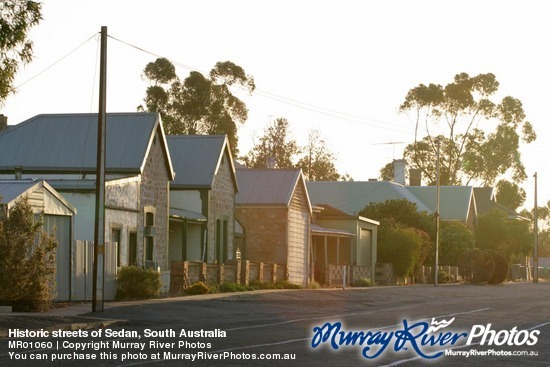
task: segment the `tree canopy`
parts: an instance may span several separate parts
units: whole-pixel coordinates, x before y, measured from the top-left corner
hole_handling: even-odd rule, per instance
[[[527,121],[523,106],[519,99],[507,95],[498,102],[490,100],[498,92],[499,84],[494,74],[489,73],[470,76],[464,72],[454,76],[454,81],[444,86],[436,84],[421,84],[409,90],[400,108],[401,112],[412,113],[415,117],[415,141],[405,148],[404,156],[413,167],[421,169],[424,177],[431,183],[435,182],[435,165],[437,140],[440,145],[441,185],[459,185],[477,181],[490,186],[501,174],[510,173],[516,182],[522,182],[526,177],[525,170],[519,152],[519,141],[530,143],[536,139],[536,135],[531,124]],[[421,128],[426,131],[426,136],[419,138]]]
[[[146,90],[145,105],[137,108],[141,110],[160,112],[167,134],[226,134],[234,154],[238,152],[237,123],[244,123],[248,116],[248,110],[244,102],[233,93],[232,89],[241,88],[252,94],[255,88],[254,79],[245,73],[243,68],[229,61],[218,62],[210,72],[208,77],[196,71],[192,71],[184,81],[180,80],[176,73],[174,65],[167,58],[159,58],[154,62],[147,64],[142,76],[152,84]]]
[[[301,150],[296,141],[291,135],[289,128],[289,123],[287,119],[283,118],[276,118],[266,129],[264,135],[259,138],[259,140],[248,154],[243,159],[246,165],[251,168],[264,168],[268,167],[281,169],[294,167],[295,156],[301,152]]]
[[[502,254],[511,262],[520,261],[529,253],[532,247],[532,234],[530,231],[530,222],[522,220],[512,220],[508,219],[507,214],[501,210],[497,209],[492,210],[480,216],[476,227],[475,238],[477,247],[485,250],[492,249]]]
[[[334,163],[336,158],[333,152],[328,148],[326,140],[324,139],[319,130],[312,130],[309,134],[307,145],[303,149],[304,154],[297,164],[297,166],[301,168],[307,180],[312,181],[335,181],[341,179],[342,177],[338,172]]]
[[[28,32],[32,26],[37,25],[41,19],[41,3],[27,0],[2,0],[0,3],[0,105],[14,91],[12,85],[20,64],[28,63],[32,60],[33,50],[33,43],[27,37]]]
[[[240,157],[249,168],[263,168],[267,167],[278,168],[301,168],[306,180],[316,181],[350,180],[349,175],[341,176],[338,172],[335,165],[335,155],[328,147],[326,140],[317,129],[310,131],[308,138],[308,142],[306,146],[300,146],[292,136],[290,130],[290,126],[288,120],[284,118],[277,118],[267,126],[264,133],[246,156]]]
[[[496,186],[497,193],[496,196],[496,201],[500,204],[512,210],[515,210],[521,206],[525,202],[526,198],[526,193],[524,189],[520,188],[517,184],[510,182],[506,180],[499,180]]]

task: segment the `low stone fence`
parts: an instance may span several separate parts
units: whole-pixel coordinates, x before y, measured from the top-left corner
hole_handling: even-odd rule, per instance
[[[319,267],[320,273],[320,281],[321,285],[331,287],[341,287],[353,285],[357,281],[363,279],[367,279],[371,280],[370,271],[369,267],[353,265],[352,266],[346,265],[337,265],[327,264],[329,265]],[[346,279],[344,284],[344,274]]]
[[[241,260],[237,261],[231,261],[224,264],[211,264],[203,262],[172,261],[170,275],[170,295],[180,295],[191,285],[200,281],[207,283],[215,283],[220,284],[226,282],[248,285],[250,281],[257,281],[273,283],[286,279],[286,266],[273,263],[253,262],[246,260]]]

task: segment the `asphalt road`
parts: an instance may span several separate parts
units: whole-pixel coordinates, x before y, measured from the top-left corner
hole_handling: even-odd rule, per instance
[[[234,294],[221,298],[188,297],[184,300],[157,302],[111,308],[91,316],[127,320],[101,331],[101,336],[91,337],[93,330],[88,330],[88,336],[73,336],[33,338],[0,338],[0,366],[75,365],[75,357],[92,358],[96,360],[79,360],[77,365],[86,366],[366,366],[537,366],[550,365],[550,283],[531,284],[519,283],[496,286],[449,285],[431,286],[382,287],[340,290],[313,290]],[[327,333],[327,323],[335,327],[340,323],[343,332],[362,332],[354,343],[348,338],[349,346],[337,335]],[[453,320],[448,326],[431,332],[424,329],[432,325],[432,317],[438,322]],[[16,348],[10,341],[29,341],[33,343]],[[52,357],[64,359],[51,362]],[[45,358],[39,362],[31,358]],[[492,345],[488,345],[493,334]]]

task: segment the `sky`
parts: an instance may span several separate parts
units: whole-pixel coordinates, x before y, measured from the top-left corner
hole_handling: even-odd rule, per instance
[[[538,136],[535,142],[520,148],[528,179],[521,184],[528,194],[525,207],[532,208],[534,201],[534,172],[538,173],[538,204],[545,204],[550,198],[550,165],[547,156],[550,151],[550,114],[548,106],[550,24],[545,1],[523,0],[446,1],[410,0],[371,1],[367,0],[203,0],[199,1],[175,0],[43,0],[43,21],[30,31],[29,37],[34,43],[34,60],[20,69],[15,82],[17,93],[9,97],[0,108],[11,126],[41,113],[88,113],[98,111],[99,33],[102,25],[108,27],[107,112],[133,112],[143,101],[148,84],[141,76],[146,64],[162,56],[175,63],[178,76],[183,80],[192,69],[207,74],[218,61],[233,61],[254,77],[257,89],[252,95],[237,91],[249,108],[249,119],[239,128],[239,148],[242,154],[248,152],[270,122],[281,116],[289,121],[292,137],[304,146],[311,129],[319,130],[336,156],[338,172],[349,174],[356,181],[379,177],[379,170],[388,162],[402,157],[403,148],[414,140],[414,117],[397,111],[409,90],[421,83],[448,84],[457,73],[494,73],[500,84],[498,98],[510,95],[521,100],[527,116]]]

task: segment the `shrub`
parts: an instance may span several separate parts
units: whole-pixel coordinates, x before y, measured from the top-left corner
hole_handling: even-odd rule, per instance
[[[494,263],[494,269],[493,276],[489,279],[488,283],[493,284],[498,284],[502,283],[506,280],[508,273],[508,263],[505,257],[501,254],[496,251],[492,250],[485,251],[490,255]]]
[[[378,253],[378,262],[392,263],[395,276],[403,278],[412,274],[415,266],[418,262],[423,246],[423,237],[413,228],[405,228],[397,226],[386,228],[384,232],[383,237],[379,242]]]
[[[372,286],[370,279],[366,278],[355,279],[352,285],[354,287],[368,287]]]
[[[247,290],[246,286],[231,282],[225,282],[221,284],[220,285],[218,291],[222,293],[233,292],[240,292],[247,291]]]
[[[249,282],[248,290],[268,289],[274,289],[275,287],[276,286],[272,283],[264,282],[257,280],[253,280]]]
[[[304,288],[300,285],[295,283],[293,283],[287,280],[279,280],[275,283],[274,287],[277,289],[302,289]]]
[[[142,269],[135,266],[128,266],[121,269],[117,275],[117,286],[116,299],[119,300],[146,299],[157,297],[161,286],[160,276],[157,272],[151,269]]]
[[[491,256],[486,252],[476,248],[466,252],[459,258],[459,264],[461,275],[466,279],[473,283],[487,283],[493,276],[495,265]]]
[[[201,282],[197,282],[189,287],[185,290],[185,293],[189,295],[195,295],[206,294],[210,293],[210,289],[205,283]]]
[[[320,284],[316,281],[310,281],[308,284],[308,289],[319,289],[321,288]]]
[[[449,283],[451,282],[451,278],[447,272],[439,270],[438,273],[438,283],[442,284]]]
[[[38,221],[34,221],[34,214],[27,198],[25,198],[16,202],[5,217],[0,212],[0,304],[12,306],[14,311],[45,311],[50,308],[55,289],[55,275],[56,267],[55,250],[57,246],[57,242],[54,237],[49,236],[42,231],[42,218]]]

